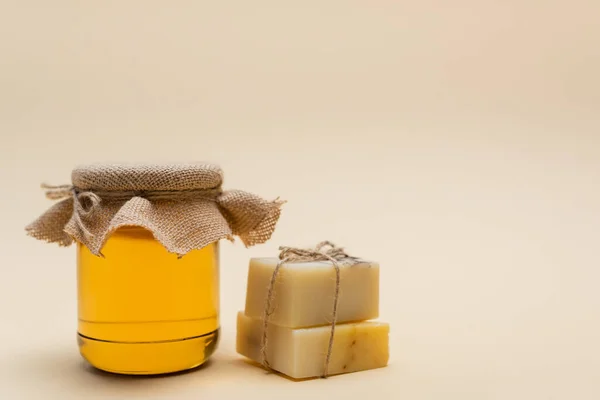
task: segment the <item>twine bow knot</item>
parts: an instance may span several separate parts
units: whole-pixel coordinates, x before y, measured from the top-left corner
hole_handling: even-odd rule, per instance
[[[280,246],[279,249],[280,251],[279,258],[282,262],[293,261],[297,262],[308,261],[330,261],[334,262],[357,258],[347,255],[342,247],[339,247],[329,241],[322,241],[313,249],[305,249],[292,247]]]
[[[92,237],[94,236],[86,227],[81,217],[91,214],[101,202],[101,197],[91,191],[80,191],[72,185],[54,185],[42,184],[41,188],[46,190],[45,194],[48,199],[53,200],[61,200],[69,197],[73,197],[74,213],[74,217],[81,228],[83,233],[87,237]]]
[[[274,297],[274,288],[277,276],[281,267],[287,262],[331,261],[336,275],[330,337],[327,350],[322,378],[328,377],[328,370],[331,357],[337,320],[340,286],[340,262],[346,262],[352,264],[359,262],[358,258],[348,255],[343,248],[337,246],[329,241],[322,241],[313,249],[307,249],[283,246],[279,247],[280,252],[279,257],[279,261],[274,270],[268,288],[263,316],[263,334],[261,342],[261,353],[263,366],[270,369],[270,365],[267,359],[268,329],[268,325],[269,319],[273,312],[272,305]]]

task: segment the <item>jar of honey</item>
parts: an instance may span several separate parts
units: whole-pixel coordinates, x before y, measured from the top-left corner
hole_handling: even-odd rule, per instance
[[[125,374],[163,374],[194,368],[206,362],[216,349],[219,331],[219,240],[237,235],[248,246],[269,240],[279,215],[281,202],[277,200],[270,202],[243,191],[221,191],[222,171],[215,165],[190,163],[161,165],[98,164],[79,167],[72,171],[72,185],[58,186],[45,186],[49,199],[63,199],[25,229],[36,238],[65,245],[77,243],[78,303],[78,341],[81,354],[94,367],[111,372]]]

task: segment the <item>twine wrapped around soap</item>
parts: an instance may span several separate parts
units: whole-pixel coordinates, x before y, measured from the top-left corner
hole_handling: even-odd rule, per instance
[[[246,246],[262,243],[269,239],[279,218],[281,205],[285,202],[279,200],[267,201],[255,195],[239,190],[222,191],[221,187],[223,176],[221,169],[216,165],[200,163],[184,163],[180,164],[101,164],[81,166],[74,169],[72,175],[72,184],[56,186],[42,185],[47,197],[58,202],[35,221],[26,227],[26,231],[35,238],[65,246],[77,241],[85,245],[93,254],[102,255],[101,250],[108,237],[116,230],[124,226],[138,226],[151,231],[156,239],[170,252],[181,256],[192,250],[201,248],[217,240],[239,236]]]
[[[272,310],[272,303],[275,296],[274,289],[275,284],[280,268],[286,263],[320,261],[331,261],[335,271],[336,276],[332,314],[331,329],[322,377],[326,379],[327,375],[333,347],[337,316],[340,288],[340,262],[355,264],[361,261],[359,258],[349,256],[343,249],[328,241],[323,241],[317,245],[314,249],[308,249],[280,246],[279,261],[274,270],[268,288],[263,316],[263,333],[261,341],[261,351],[262,363],[264,367],[270,369],[270,365],[267,358],[268,334],[268,329],[269,319],[274,310]]]

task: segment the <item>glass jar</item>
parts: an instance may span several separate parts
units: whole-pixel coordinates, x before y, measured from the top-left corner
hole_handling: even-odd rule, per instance
[[[128,163],[89,164],[73,168],[70,185],[42,185],[48,198],[58,202],[26,227],[27,233],[37,239],[66,246],[78,243],[78,341],[82,356],[94,366],[105,371],[127,374],[163,374],[194,368],[206,362],[216,348],[219,329],[219,240],[236,236],[248,247],[269,240],[280,215],[282,200],[267,201],[256,195],[239,190],[222,190],[223,172],[218,165],[203,163],[189,162],[164,164]]]
[[[114,373],[135,374],[163,374],[194,368],[206,362],[216,348],[219,330],[219,247],[217,241],[201,249],[193,250],[181,257],[167,251],[163,245],[155,239],[151,232],[139,227],[124,227],[111,234],[102,250],[102,256],[95,256],[84,244],[78,243],[78,339],[80,351],[83,357],[96,368]]]

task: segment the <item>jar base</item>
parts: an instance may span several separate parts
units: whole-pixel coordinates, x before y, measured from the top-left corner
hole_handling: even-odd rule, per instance
[[[154,375],[178,372],[195,368],[205,363],[213,353],[217,345],[219,334],[218,329],[210,333],[197,337],[159,342],[139,343],[128,343],[107,341],[91,338],[78,334],[78,340],[80,352],[83,358],[95,368],[112,373],[130,375]]]

